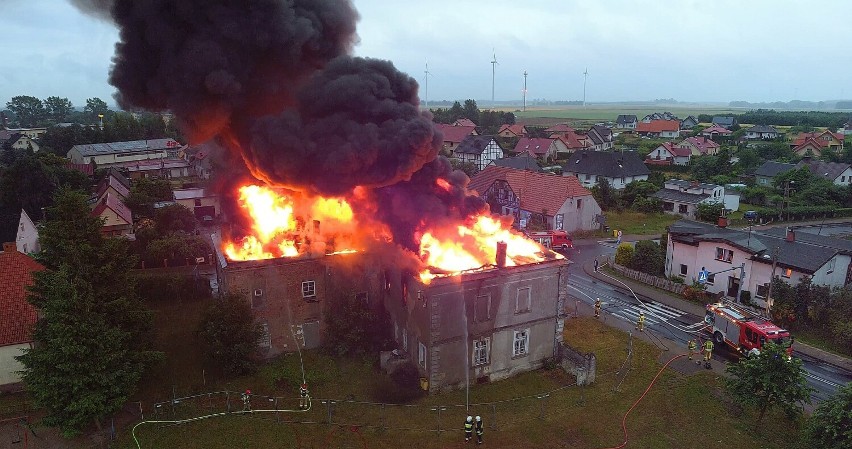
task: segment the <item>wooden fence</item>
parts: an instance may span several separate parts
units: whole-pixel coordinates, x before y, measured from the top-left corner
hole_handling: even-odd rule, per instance
[[[652,275],[636,270],[630,269],[624,266],[612,263],[612,268],[619,274],[634,280],[671,292],[682,295],[687,286],[683,284],[674,282],[670,280]]]

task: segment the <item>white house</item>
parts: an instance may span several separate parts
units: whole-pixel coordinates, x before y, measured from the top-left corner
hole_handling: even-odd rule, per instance
[[[37,311],[27,300],[28,288],[32,283],[32,276],[34,272],[45,269],[30,257],[17,251],[15,243],[4,243],[0,256],[0,279],[4,279],[0,294],[0,309],[3,315],[0,321],[0,388],[7,387],[20,383],[20,372],[23,368],[22,364],[14,357],[22,355],[22,351],[32,347],[32,328],[38,318]]]
[[[17,251],[23,254],[34,254],[40,252],[40,247],[38,229],[36,225],[31,219],[24,209],[22,209],[17,230],[15,243]]]
[[[605,179],[614,189],[622,189],[629,183],[634,181],[647,180],[650,171],[636,152],[631,151],[617,152],[608,152],[581,150],[571,154],[568,160],[563,166],[563,176],[576,176],[585,188],[592,187],[597,184],[599,179]]]
[[[493,161],[504,157],[504,150],[492,136],[482,136],[468,135],[463,139],[461,143],[452,150],[451,158],[462,162],[466,162],[474,164],[478,170],[482,170]]]
[[[672,142],[664,142],[659,146],[650,152],[644,161],[646,165],[688,165],[692,155],[691,149],[683,147]]]
[[[805,277],[810,277],[815,284],[837,287],[845,286],[847,271],[852,260],[852,242],[846,240],[806,233],[792,229],[776,228],[764,231],[748,231],[723,228],[711,224],[682,220],[669,227],[665,269],[666,275],[670,277],[679,276],[690,282],[697,279],[699,270],[705,269],[711,273],[706,283],[707,291],[735,298],[741,282],[744,290],[749,292],[753,302],[765,307],[772,271],[773,259],[777,261],[775,276],[794,286]],[[744,264],[745,278],[741,279],[739,267]]]
[[[625,129],[632,130],[636,129],[637,124],[638,120],[636,115],[618,115],[616,122],[616,129]]]
[[[782,135],[777,129],[772,126],[760,125],[756,125],[745,130],[745,138],[752,140],[770,140],[775,139]]]
[[[664,212],[681,215],[686,218],[694,219],[699,204],[707,204],[722,203],[724,208],[730,211],[736,211],[739,207],[739,196],[734,194],[726,195],[724,186],[673,179],[665,182],[663,189],[656,192],[653,196],[661,200]]]
[[[852,184],[852,167],[850,164],[834,162],[827,162],[805,156],[799,163],[795,165],[794,169],[799,169],[806,166],[814,176],[828,180],[837,185],[845,186]]]

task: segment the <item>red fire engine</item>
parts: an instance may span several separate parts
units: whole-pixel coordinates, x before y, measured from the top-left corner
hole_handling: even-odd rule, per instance
[[[549,249],[556,249],[567,250],[573,248],[572,239],[565,230],[549,230],[547,231],[532,231],[527,233],[529,238],[536,241],[542,245]]]
[[[792,344],[793,340],[788,331],[779,327],[772,323],[743,309],[721,303],[706,305],[705,323],[709,326],[713,336],[713,340],[718,344],[726,344],[735,351],[743,355],[752,355],[759,354],[760,350],[767,341],[771,341],[777,344],[786,346],[788,355],[792,355]]]

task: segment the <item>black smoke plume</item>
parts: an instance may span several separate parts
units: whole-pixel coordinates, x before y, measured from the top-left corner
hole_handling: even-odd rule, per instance
[[[82,11],[95,17],[103,19],[111,19],[111,10],[114,0],[71,0],[72,4]]]

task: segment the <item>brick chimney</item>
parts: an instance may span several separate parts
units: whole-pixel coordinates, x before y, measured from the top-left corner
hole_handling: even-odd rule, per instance
[[[795,242],[795,233],[793,229],[787,226],[786,231],[786,241],[789,242]]]
[[[16,243],[12,242],[4,242],[3,245],[3,252],[16,252],[17,250]]]
[[[507,248],[507,242],[497,242],[496,247],[496,264],[498,268],[503,268],[506,266]]]

